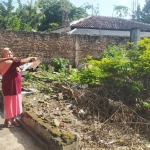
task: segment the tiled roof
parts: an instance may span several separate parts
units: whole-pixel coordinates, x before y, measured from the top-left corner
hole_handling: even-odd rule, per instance
[[[119,30],[123,30],[128,31],[132,29],[130,28],[138,28],[142,31],[150,31],[150,24],[147,24],[134,21],[126,19],[119,18],[113,17],[97,16],[91,16],[86,18],[85,18],[78,22],[71,24],[71,29],[78,28],[83,28],[96,29]]]

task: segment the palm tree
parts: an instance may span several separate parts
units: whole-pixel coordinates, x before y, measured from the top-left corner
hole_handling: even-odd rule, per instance
[[[7,29],[18,30],[20,27],[20,21],[15,13],[14,11],[13,13],[14,7],[12,4],[12,0],[8,0],[8,2],[4,2],[4,1],[0,3],[0,28],[3,29]]]
[[[19,7],[17,8],[17,12],[16,10],[18,16],[21,20],[21,28],[19,29],[24,30],[29,30],[33,29],[37,30],[38,27],[40,23],[41,19],[43,16],[43,15],[40,10],[37,2],[34,3],[34,5],[32,0],[30,0],[30,3],[28,0],[27,4],[22,5],[20,1],[21,0],[18,0]]]

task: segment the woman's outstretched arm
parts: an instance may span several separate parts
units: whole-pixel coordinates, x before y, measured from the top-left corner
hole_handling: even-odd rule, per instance
[[[0,63],[5,61],[10,60],[16,61],[19,60],[15,57],[10,57],[6,58],[0,58]]]
[[[21,64],[19,65],[22,65],[31,61],[36,61],[38,59],[35,57],[29,57],[27,58],[21,59]]]

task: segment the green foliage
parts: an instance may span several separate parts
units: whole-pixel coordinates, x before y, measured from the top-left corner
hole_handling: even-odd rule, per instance
[[[40,69],[41,71],[45,71],[46,70],[46,66],[43,62],[41,65],[40,63]]]
[[[47,32],[49,32],[54,28],[58,27],[59,25],[60,24],[56,23],[53,22],[49,24],[49,29],[48,27]]]
[[[52,58],[52,62],[54,69],[59,72],[46,71],[44,63],[41,66],[41,74],[35,77],[30,73],[26,75],[25,79],[28,79],[30,82],[35,81],[37,82],[40,81],[48,83],[54,81],[60,84],[69,83],[74,83],[78,85],[82,84],[86,84],[90,85],[95,84],[99,84],[108,88],[116,89],[116,93],[106,94],[109,96],[118,99],[116,100],[121,100],[128,101],[132,103],[137,103],[139,99],[142,99],[144,103],[142,105],[147,108],[149,108],[149,103],[145,100],[149,98],[150,88],[150,46],[149,48],[150,42],[150,38],[144,38],[138,41],[137,50],[130,50],[126,51],[124,47],[116,46],[111,46],[106,49],[101,55],[98,59],[94,59],[93,57],[89,55],[82,60],[82,65],[86,65],[80,70],[74,69],[66,69],[66,65],[68,65],[69,61],[65,59],[61,58]],[[50,92],[53,90],[49,84],[44,87],[42,84],[37,86],[42,89],[46,92]]]
[[[108,81],[112,83],[119,84],[120,86],[121,82],[124,84],[123,82],[127,76],[129,64],[129,60],[126,56],[126,51],[124,47],[110,46],[100,55],[100,56],[98,60],[95,60],[91,57],[93,56],[87,56],[87,57],[83,59],[82,63],[86,63],[87,65],[87,67],[86,68],[81,70],[79,74],[80,76],[80,81],[83,83],[94,84],[98,84],[104,82],[108,82]]]
[[[141,83],[141,87],[143,87],[142,89],[143,91],[147,91],[148,92],[150,88],[149,84],[150,86],[150,50],[145,50],[140,56],[135,59],[132,59],[132,64],[131,62],[132,70],[132,76],[133,80],[139,81]]]
[[[144,37],[144,38],[138,41],[138,50],[142,51],[146,50],[150,50],[150,38],[146,37]]]
[[[73,6],[68,0],[40,0],[38,1],[39,7],[40,9],[43,14],[44,17],[42,19],[40,24],[38,28],[38,30],[43,31],[52,31],[50,30],[56,26],[56,24],[57,24],[59,26],[66,24],[68,24],[70,20],[71,21],[87,16],[86,10],[85,10],[82,8]]]
[[[2,29],[21,30],[31,31],[32,29],[40,31],[50,31],[54,28],[61,25],[66,24],[67,24],[71,21],[87,16],[87,14],[86,10],[80,7],[76,7],[71,4],[68,0],[39,0],[35,1],[31,0],[27,1],[27,3],[23,4],[22,5],[21,0],[17,0],[19,6],[15,9],[13,5],[13,1],[11,0],[6,1],[8,2],[1,1],[0,4],[0,28]],[[62,14],[64,14],[64,18],[63,16]],[[68,18],[65,17],[68,16]]]
[[[143,102],[143,106],[149,109],[150,109],[150,102]]]
[[[88,55],[84,58],[83,58],[81,63],[87,63],[91,61],[92,59],[93,61],[93,57],[89,55]]]
[[[148,81],[150,74],[150,45],[149,47],[150,43],[150,39],[149,38],[145,38],[141,40],[138,43],[138,49],[131,52],[130,50],[128,54],[131,61],[132,72],[132,76],[134,76],[134,79],[141,80],[145,85],[145,82],[149,82],[149,79]]]
[[[141,10],[140,18],[141,22],[146,23],[148,23],[149,25],[150,21],[150,8],[149,10],[150,6],[150,0],[146,0],[145,2],[146,2],[144,7],[142,11]]]
[[[41,84],[38,83],[36,86],[37,89],[47,94],[51,93],[52,91],[53,93],[53,89],[49,86],[51,85]]]
[[[116,18],[117,17],[122,17],[123,18],[128,16],[129,14],[129,8],[125,6],[118,5],[114,5],[114,10]]]
[[[122,47],[114,45],[113,46],[109,46],[107,49],[102,52],[102,55],[101,53],[99,59],[106,58],[113,58],[117,57],[124,58],[126,53],[126,51],[125,47]]]
[[[20,22],[19,18],[17,18],[16,14],[13,12],[14,8],[14,6],[12,4],[12,0],[8,0],[8,2],[5,2],[3,0],[0,4],[0,28],[3,29],[15,29],[19,28],[19,24],[18,23]]]
[[[79,71],[76,69],[71,69],[69,73],[68,80],[72,82],[72,83],[75,82],[80,83]]]
[[[129,95],[119,95],[125,98],[126,99],[125,97],[132,99],[135,103],[136,99],[143,98],[145,99],[146,96],[148,96],[148,92],[150,88],[149,86],[150,84],[150,50],[149,43],[150,39],[148,38],[144,38],[138,42],[137,50],[131,50],[125,51],[127,50],[123,47],[117,46],[110,46],[103,52],[99,58],[99,59],[95,60],[90,56],[85,57],[82,62],[86,64],[86,67],[82,69],[78,72],[79,79],[82,84],[86,83],[89,84],[100,84],[107,85],[111,84],[112,88],[118,87],[122,88],[130,93]]]
[[[5,25],[6,29],[15,30],[19,30],[20,28],[20,24],[21,20],[15,15],[14,14],[11,18],[7,18],[6,16],[5,21]]]
[[[88,16],[88,15],[85,9],[81,7],[76,7],[72,5],[71,8],[69,15],[69,19],[70,21],[77,20],[81,18],[83,18],[87,16]]]
[[[64,70],[65,70],[67,65],[69,64],[69,60],[68,59],[60,58],[54,58],[51,60],[51,64],[54,68],[54,71],[59,72],[57,71]]]
[[[90,4],[87,2],[85,3],[80,7],[87,11],[92,11],[92,14],[96,16],[99,15],[99,7],[97,5],[96,7],[92,4]]]
[[[87,69],[82,69],[79,73],[80,82],[83,84],[85,83],[90,84],[99,84],[100,82],[100,80],[101,76],[99,67],[95,66],[91,66],[89,67],[85,68]]]
[[[33,76],[32,72],[29,72],[25,75],[24,80],[27,81],[32,81],[33,80]]]
[[[100,62],[100,66],[99,67],[101,68],[101,72],[102,72],[108,75],[109,77],[110,75],[115,77],[116,76],[120,76],[124,75],[123,76],[127,74],[128,70],[128,62],[125,61],[119,58],[110,58],[112,59],[107,58],[103,58]]]
[[[150,8],[149,10],[150,6],[150,0],[145,0],[145,4],[142,10],[141,11],[140,5],[138,5],[137,10],[136,10],[134,15],[132,16],[132,20],[135,20],[139,22],[146,23],[150,24]]]
[[[26,4],[22,5],[20,2],[19,5],[21,7],[17,8],[16,12],[18,16],[21,20],[21,28],[19,29],[24,30],[31,31],[31,29],[33,29],[37,30],[41,21],[41,20],[43,16],[42,12],[40,10],[39,5],[36,1],[34,4],[32,0],[28,1]]]

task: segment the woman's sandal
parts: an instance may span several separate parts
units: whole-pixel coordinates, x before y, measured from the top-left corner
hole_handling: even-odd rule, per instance
[[[10,122],[6,123],[5,121],[4,125],[5,123],[5,127],[9,128],[13,128],[15,126]]]
[[[19,127],[21,125],[17,122],[15,121],[11,123],[13,124],[13,125],[17,127]]]

